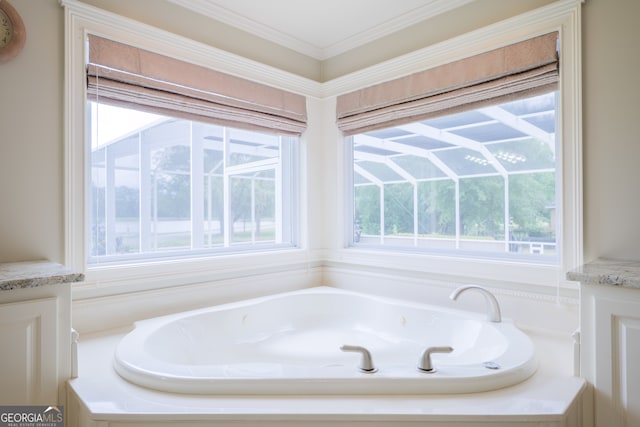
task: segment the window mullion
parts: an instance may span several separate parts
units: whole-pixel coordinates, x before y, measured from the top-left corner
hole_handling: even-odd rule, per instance
[[[381,184],[379,188],[380,188],[380,244],[384,246],[385,228],[385,189],[384,184]]]
[[[229,247],[231,242],[231,229],[233,226],[231,219],[230,190],[231,192],[230,181],[230,177],[227,168],[230,162],[230,143],[229,130],[225,127],[223,130],[223,202],[224,234],[224,247]]]
[[[212,173],[210,172],[206,174],[207,182],[207,235],[207,246],[211,247],[213,243],[213,235],[212,237],[213,229],[212,231],[213,215],[212,211],[213,209],[213,190],[212,188],[213,184]]]
[[[115,153],[111,146],[106,148],[106,156],[105,169],[106,173],[105,190],[105,244],[106,254],[111,254],[116,253],[116,209],[115,162]]]
[[[419,216],[418,201],[418,185],[415,181],[412,183],[413,189],[413,235],[414,239],[413,243],[416,248],[419,244],[418,242],[419,232],[419,221],[418,214]]]
[[[460,248],[461,227],[460,220],[460,184],[459,179],[455,179],[455,238],[455,245],[456,249]]]
[[[144,252],[150,250],[151,234],[151,223],[150,219],[151,209],[151,194],[150,149],[148,145],[143,143],[142,132],[138,132],[139,158],[139,167],[140,171],[139,180],[139,201],[140,205],[139,212],[139,222],[140,226],[139,241],[140,252]]]
[[[509,252],[510,248],[509,235],[509,228],[510,208],[509,203],[510,205],[509,190],[509,176],[508,174],[503,177],[504,179],[504,240],[505,252]]]
[[[190,156],[191,183],[191,248],[204,248],[204,151],[203,135],[201,135],[201,128],[194,125],[194,121],[190,121],[190,149],[191,157]]]
[[[256,178],[255,180],[255,173],[250,179],[251,184],[250,188],[251,204],[251,225],[252,223],[251,232],[251,243],[255,245],[256,239],[256,225],[257,227],[256,218],[256,203],[255,190],[255,186]]]
[[[275,242],[279,243],[283,241],[283,225],[282,204],[283,200],[282,191],[283,185],[282,181],[283,175],[283,165],[285,162],[284,155],[285,151],[284,144],[284,138],[281,136],[278,141],[280,149],[279,160],[275,168],[275,192],[274,190],[275,199],[274,218],[276,226],[275,235]]]

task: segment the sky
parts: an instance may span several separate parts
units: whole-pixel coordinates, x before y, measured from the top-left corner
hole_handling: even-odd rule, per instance
[[[91,126],[91,132],[92,150],[115,139],[132,132],[140,128],[145,127],[152,123],[165,118],[164,116],[123,108],[102,104],[97,104],[92,102],[90,110],[92,119]]]

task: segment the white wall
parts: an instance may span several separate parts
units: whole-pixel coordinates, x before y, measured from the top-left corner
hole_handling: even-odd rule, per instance
[[[640,17],[640,0],[587,0],[583,7],[583,79],[584,175],[585,261],[600,257],[634,260],[640,260],[640,163],[640,131],[638,125],[640,117],[640,82],[638,78],[640,66],[640,27],[637,22]]]
[[[57,0],[10,0],[24,19],[27,30],[27,43],[23,52],[13,61],[0,65],[0,217],[0,262],[45,258],[64,263],[63,101],[64,14]],[[636,0],[587,0],[583,7],[584,95],[585,261],[601,256],[640,260],[640,198],[638,194],[640,147],[637,134],[639,85],[636,78],[640,60],[640,28],[635,21],[640,14],[640,3]],[[247,35],[234,32],[234,37],[221,37],[222,28],[192,24],[193,15],[181,12],[176,20],[176,6],[157,0],[86,0],[90,3],[110,8],[213,44],[307,77],[322,80],[382,59],[401,51],[403,43],[416,48],[421,44],[416,39],[429,41],[425,27],[407,29],[405,33],[382,41],[382,46],[389,45],[388,51],[363,47],[352,55],[352,62],[346,58],[321,64],[286,49],[277,49],[273,55],[265,55],[266,45]],[[482,21],[513,12],[513,0],[478,0],[473,9],[484,11],[477,18]],[[437,25],[449,29],[451,35],[469,30],[475,21],[468,22],[469,14],[463,23],[440,19]],[[548,2],[543,0],[519,1],[518,12]],[[316,237],[316,245],[323,246],[330,244],[324,236]],[[321,221],[322,213],[314,212],[313,221]],[[308,224],[317,234],[318,224]],[[156,8],[145,8],[152,1]],[[325,204],[321,209],[333,209]]]
[[[23,18],[27,33],[26,45],[20,55],[12,61],[0,65],[0,262],[18,261],[47,258],[56,261],[63,261],[63,113],[63,62],[64,54],[63,11],[56,0],[39,1],[13,0],[12,4]]]

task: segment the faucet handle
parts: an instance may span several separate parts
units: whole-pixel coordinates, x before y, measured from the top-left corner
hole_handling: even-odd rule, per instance
[[[419,363],[417,367],[420,371],[427,373],[435,373],[436,371],[432,364],[431,359],[431,353],[451,353],[454,349],[449,346],[437,346],[435,347],[429,347],[425,349],[420,358]]]
[[[361,354],[361,359],[360,363],[359,370],[365,373],[373,373],[377,371],[377,369],[374,365],[372,359],[371,354],[368,349],[361,346],[347,345],[342,345],[339,349],[345,352],[356,352]]]

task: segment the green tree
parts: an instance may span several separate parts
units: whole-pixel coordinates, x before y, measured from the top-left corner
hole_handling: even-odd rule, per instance
[[[510,177],[510,213],[513,230],[522,234],[524,238],[548,233],[555,238],[555,234],[551,229],[551,217],[552,209],[555,205],[555,174],[551,171],[542,173],[515,175]]]
[[[380,189],[375,185],[364,185],[355,187],[355,215],[356,221],[358,221],[363,234],[378,235],[380,234]]]
[[[419,233],[426,234],[455,235],[455,184],[453,180],[446,180],[428,181],[419,183],[418,187],[419,209]]]
[[[480,236],[498,238],[503,238],[504,222],[504,178],[500,176],[491,176],[487,177],[477,177],[460,179],[460,220],[461,234],[471,236]]]
[[[397,184],[389,184],[385,185],[384,197],[385,201],[385,208],[384,212],[385,220],[385,235],[392,235],[413,233],[413,185],[409,183],[399,183]]]
[[[115,188],[116,202],[116,218],[138,218],[139,214],[139,189],[125,186],[119,186]]]
[[[273,172],[263,172],[263,176],[255,176],[231,177],[230,184],[230,189],[231,217],[234,222],[241,220],[245,223],[250,222],[253,216],[256,234],[260,234],[262,219],[275,216],[275,187],[273,178]],[[251,205],[251,189],[253,184],[254,194],[254,210],[252,216]]]
[[[190,147],[185,145],[174,145],[154,152],[153,160],[154,168],[154,175],[157,187],[157,196],[158,216],[165,218],[171,218],[190,219],[190,213],[191,198],[190,189]]]

